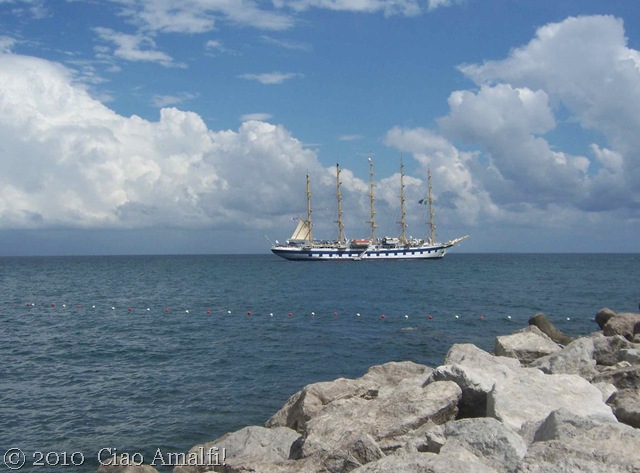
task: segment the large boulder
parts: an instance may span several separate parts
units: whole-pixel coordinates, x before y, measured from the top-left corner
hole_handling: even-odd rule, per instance
[[[640,470],[640,431],[597,415],[581,417],[572,412],[561,410],[550,414],[536,432],[535,441],[530,445],[526,455],[519,466],[518,473],[561,473],[570,472],[593,473],[632,473]]]
[[[595,320],[598,325],[602,330],[604,326],[612,317],[616,316],[615,312],[608,308],[602,308],[596,313]]]
[[[601,392],[580,376],[560,374],[548,375],[535,368],[524,368],[515,374],[495,383],[494,387],[489,394],[487,404],[487,415],[496,418],[518,433],[525,423],[538,421],[547,417],[549,413],[560,408],[564,408],[578,416],[599,415],[615,420],[610,407],[603,402]]]
[[[592,339],[588,338],[581,338],[572,342],[561,350],[552,354],[537,359],[528,366],[535,367],[548,374],[577,374],[590,381],[597,373],[595,368],[596,362],[593,358],[594,354],[594,343]]]
[[[441,424],[453,419],[457,413],[457,404],[461,396],[461,390],[454,382],[436,382],[423,386],[424,381],[419,379],[404,380],[393,390],[381,392],[379,397],[369,400],[354,398],[340,402],[334,402],[319,415],[307,422],[306,432],[301,442],[299,456],[304,458],[337,450],[343,445],[351,443],[355,438],[363,434],[371,435],[385,450],[385,442],[395,445],[394,438],[403,436],[429,422]]]
[[[342,378],[328,382],[321,382],[308,385],[289,398],[284,406],[266,422],[266,427],[284,426],[296,430],[301,433],[305,432],[306,424],[309,420],[318,415],[328,406],[335,401],[342,401],[353,398],[364,399],[370,399],[378,396],[380,390],[391,389],[404,379],[420,376],[428,376],[432,370],[426,366],[407,361],[403,362],[390,362],[383,365],[371,367],[364,376],[356,379],[348,379]]]
[[[495,354],[499,356],[505,356],[518,359],[522,363],[526,365],[541,357],[560,351],[560,347],[549,337],[546,335],[535,326],[531,326],[510,335],[496,337],[495,346]]]
[[[617,419],[621,422],[636,428],[640,428],[640,390],[632,389],[620,389],[610,402],[614,413]]]
[[[463,448],[467,449],[487,465],[500,471],[514,472],[527,451],[527,447],[523,439],[510,428],[493,418],[475,418],[473,419],[464,419],[446,423],[445,428],[446,443],[440,451],[441,454],[445,454],[453,449]]]
[[[599,332],[591,336],[593,342],[594,348],[593,356],[597,364],[603,366],[612,366],[621,361],[620,356],[620,350],[627,348],[631,348],[635,346],[621,335],[605,336],[600,332]]]
[[[602,329],[605,336],[621,335],[631,342],[635,334],[640,333],[640,314],[630,313],[619,313],[608,320]]]
[[[532,325],[537,327],[539,329],[546,335],[551,338],[554,342],[565,345],[569,344],[573,340],[566,336],[561,332],[548,320],[544,314],[538,313],[531,317],[528,322],[530,326]]]
[[[395,455],[391,455],[353,470],[352,473],[459,473],[463,472],[484,473],[497,473],[496,470],[485,465],[477,457],[463,449],[462,451],[449,454],[417,453],[404,453]]]
[[[520,368],[520,362],[516,359],[492,355],[471,344],[454,344],[446,356],[443,365],[435,369],[431,374],[427,382],[440,381],[453,381],[462,389],[462,396],[459,406],[459,417],[463,418],[472,417],[484,417],[486,413],[486,399],[494,384],[497,380],[501,380],[512,374]]]
[[[293,443],[301,436],[295,431],[285,427],[268,428],[257,426],[249,426],[235,432],[225,434],[217,440],[193,447],[189,452],[188,457],[197,457],[197,461],[191,462],[187,465],[179,465],[174,468],[174,473],[196,473],[208,471],[219,471],[229,473],[236,471],[252,471],[244,470],[252,465],[277,464],[287,463]],[[225,453],[217,456],[208,454],[208,452]]]

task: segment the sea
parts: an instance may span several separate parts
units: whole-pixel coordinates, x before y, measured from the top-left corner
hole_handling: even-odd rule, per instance
[[[171,459],[193,447],[249,425],[262,425],[297,391],[309,383],[362,376],[371,365],[406,360],[437,367],[453,343],[472,343],[487,351],[493,350],[495,337],[524,328],[532,315],[543,312],[558,329],[573,337],[598,330],[593,317],[602,306],[618,312],[637,312],[640,299],[640,254],[450,254],[441,260],[368,262],[290,262],[271,255],[41,257],[0,257],[0,454],[4,454],[4,472],[21,465],[21,471],[96,471],[100,464],[118,455],[154,463],[158,471],[171,471]]]

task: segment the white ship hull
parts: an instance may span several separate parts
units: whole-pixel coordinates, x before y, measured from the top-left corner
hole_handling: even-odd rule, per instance
[[[315,247],[300,247],[280,245],[276,245],[270,250],[276,255],[288,260],[299,261],[369,261],[421,259],[435,259],[444,257],[447,249],[454,244],[447,244],[412,247],[384,248],[382,247],[370,247],[365,249],[355,248]]]

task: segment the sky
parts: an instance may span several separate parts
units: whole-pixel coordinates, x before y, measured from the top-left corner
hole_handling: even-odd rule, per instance
[[[369,159],[373,162],[377,236],[399,234],[400,168],[403,163],[408,234],[426,236],[427,208],[418,202],[427,195],[427,168],[431,171],[438,240],[470,235],[454,252],[640,252],[640,2],[631,0],[0,0],[0,255],[205,254],[228,253],[269,253],[270,241],[284,241],[294,231],[296,217],[306,217],[305,175],[310,175],[314,237],[336,238],[336,163],[341,169],[343,218],[347,238],[369,237]]]

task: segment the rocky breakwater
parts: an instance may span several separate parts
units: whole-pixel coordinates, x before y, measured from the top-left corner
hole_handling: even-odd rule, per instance
[[[189,453],[199,461],[173,468],[174,473],[227,472],[293,473],[298,472],[362,473],[535,472],[640,472],[640,314],[618,314],[603,308],[595,318],[603,331],[572,340],[555,330],[542,314],[531,317],[529,327],[510,335],[497,337],[494,355],[469,344],[456,344],[449,350],[442,365],[434,369],[410,362],[394,362],[372,367],[363,377],[310,384],[295,394],[264,426],[250,426],[194,448]],[[223,464],[207,465],[202,451],[225,451]],[[116,469],[120,472],[152,471]]]

